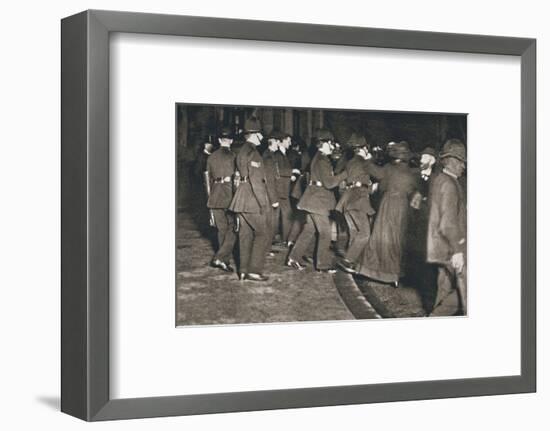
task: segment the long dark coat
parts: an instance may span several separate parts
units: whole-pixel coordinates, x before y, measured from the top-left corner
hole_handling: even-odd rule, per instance
[[[334,175],[333,169],[329,157],[318,152],[314,157],[311,163],[310,170],[310,182],[320,182],[322,186],[314,185],[308,185],[301,198],[297,206],[300,209],[314,214],[325,215],[329,215],[331,211],[335,209],[336,201],[333,189],[342,181],[347,178],[347,172],[345,171],[338,175]]]
[[[442,170],[432,181],[429,198],[429,213],[427,247],[427,262],[448,264],[453,254],[466,251],[466,201],[464,191],[458,180]]]
[[[394,162],[381,167],[371,163],[370,170],[372,175],[380,179],[380,190],[382,196],[380,205],[369,242],[363,254],[359,269],[359,273],[370,278],[390,283],[398,281],[403,275],[403,256],[406,239],[410,206],[410,199],[417,186],[418,172],[403,162]]]
[[[278,166],[276,156],[277,152],[273,152],[268,149],[266,149],[263,154],[262,157],[264,161],[264,166],[266,174],[266,185],[268,197],[271,204],[278,202],[277,192],[277,188]]]
[[[275,172],[276,188],[277,195],[279,199],[287,200],[289,199],[291,182],[292,172],[292,167],[290,162],[287,156],[279,151],[276,151],[274,155],[276,170]]]
[[[260,213],[270,206],[268,196],[266,184],[266,173],[262,157],[253,144],[247,141],[240,150],[236,158],[236,166],[242,178],[247,178],[247,181],[241,181],[236,190],[232,201],[229,207],[230,210],[237,213]]]
[[[207,204],[207,208],[218,209],[223,209],[228,208],[231,203],[233,196],[233,188],[232,181],[221,183],[215,181],[216,179],[230,177],[232,180],[235,170],[235,155],[229,148],[221,147],[213,153],[207,160],[206,170],[208,170],[210,182],[210,195]]]

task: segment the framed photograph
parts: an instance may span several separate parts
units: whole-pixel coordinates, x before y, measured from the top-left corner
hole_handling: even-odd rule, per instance
[[[62,411],[87,421],[534,392],[536,388],[536,43],[534,39],[88,10],[62,21]],[[506,232],[495,220],[505,218]]]

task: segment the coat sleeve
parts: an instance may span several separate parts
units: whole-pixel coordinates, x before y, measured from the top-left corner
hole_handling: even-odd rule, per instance
[[[267,155],[267,150],[264,154],[263,159],[265,171],[265,176],[267,193],[269,201],[272,205],[273,204],[279,201],[277,196],[276,189],[275,166],[274,165],[275,161],[272,155]]]
[[[377,165],[374,161],[370,160],[366,163],[365,169],[369,175],[377,179],[377,180],[381,180],[385,177],[386,171],[385,167]]]
[[[460,205],[458,192],[456,186],[449,181],[442,186],[440,197],[439,208],[440,217],[439,230],[441,234],[448,242],[452,254],[463,252],[466,246],[465,239],[462,235],[463,230],[459,224],[459,205]]]
[[[337,175],[334,175],[332,167],[328,160],[324,160],[319,162],[318,169],[320,180],[325,188],[331,189],[339,185],[339,183],[347,178],[347,170]]]

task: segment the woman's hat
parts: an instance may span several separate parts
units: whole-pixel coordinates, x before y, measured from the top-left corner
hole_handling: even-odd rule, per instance
[[[399,159],[408,161],[413,157],[413,153],[410,151],[409,144],[405,141],[400,141],[388,146],[387,150],[388,156],[394,159]]]

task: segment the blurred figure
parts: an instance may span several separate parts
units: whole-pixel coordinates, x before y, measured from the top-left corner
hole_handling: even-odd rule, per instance
[[[447,316],[459,314],[467,315],[466,278],[466,203],[464,191],[459,181],[464,172],[466,164],[466,150],[464,145],[459,139],[450,139],[444,145],[440,154],[440,160],[443,167],[442,172],[434,178],[429,197],[429,218],[427,242],[427,261],[436,265],[438,270],[437,284],[438,288],[434,309],[430,315],[435,316]]]
[[[346,172],[334,176],[330,156],[334,149],[334,136],[329,130],[321,129],[318,136],[318,151],[311,162],[310,171],[310,179],[307,187],[298,204],[298,208],[306,212],[307,220],[300,234],[287,259],[287,266],[300,270],[304,269],[302,258],[317,234],[316,254],[316,270],[324,272],[335,272],[330,251],[331,231],[329,214],[335,207],[336,201],[333,189],[342,181],[346,179]]]

